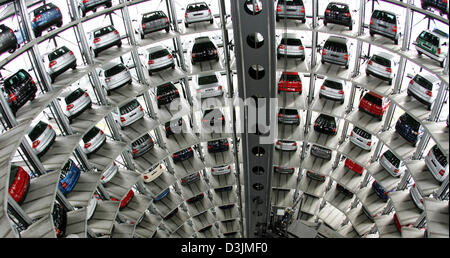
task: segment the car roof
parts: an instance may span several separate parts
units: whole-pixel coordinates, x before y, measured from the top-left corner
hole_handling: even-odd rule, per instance
[[[300,38],[300,35],[297,33],[290,33],[286,32],[281,34],[282,38]]]
[[[107,70],[121,63],[117,62],[110,62],[108,63],[101,66],[101,67],[103,70]]]
[[[203,36],[195,38],[195,43],[198,43],[211,41],[209,37],[210,36]]]
[[[435,83],[437,83],[441,81],[435,76],[425,72],[421,72],[417,75],[419,75],[424,78],[430,82],[434,84]]]
[[[395,58],[394,56],[386,52],[379,52],[374,55],[376,55],[389,60],[393,61]]]
[[[159,45],[157,46],[151,47],[146,49],[146,52],[151,53],[159,51],[164,49],[168,49],[163,46]]]
[[[214,71],[207,71],[209,72],[205,72],[201,74],[198,74],[198,78],[203,77],[210,76],[212,75],[217,76],[216,72]]]
[[[344,44],[348,43],[347,42],[347,38],[336,36],[329,36],[327,40],[328,41],[332,41]]]
[[[345,84],[345,81],[344,80],[330,77],[326,77],[325,80],[331,81],[339,83],[343,85]]]

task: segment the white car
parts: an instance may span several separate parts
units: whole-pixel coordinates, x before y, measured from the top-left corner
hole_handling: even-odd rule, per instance
[[[82,140],[84,144],[82,150],[85,154],[90,154],[96,152],[106,141],[106,136],[103,131],[98,128],[98,127],[95,126],[85,134],[82,138]]]
[[[303,45],[299,35],[295,33],[283,33],[280,41],[277,48],[277,59],[279,59],[285,56],[287,57],[300,58],[302,61],[305,60],[305,49]]]
[[[128,84],[132,84],[132,78],[130,73],[127,67],[122,63],[111,62],[105,65],[99,70],[98,75],[103,87],[107,94],[107,95],[111,95],[111,90],[116,89]]]
[[[167,48],[163,46],[155,46],[147,49],[145,50],[143,63],[146,65],[148,72],[149,76],[150,76],[155,72],[163,70],[169,68],[175,69],[175,64],[173,56]]]
[[[63,93],[58,99],[61,103],[63,111],[70,123],[76,117],[80,115],[87,109],[92,108],[92,102],[88,92],[80,88],[78,88],[72,91],[67,91]]]
[[[65,46],[62,46],[43,56],[44,66],[47,67],[47,73],[48,73],[52,83],[53,83],[56,77],[71,68],[75,70],[77,66],[75,54]]]
[[[425,162],[428,168],[433,176],[437,181],[442,182],[445,180],[449,173],[449,166],[447,158],[442,152],[437,145],[434,145],[430,150],[426,157],[425,158]]]
[[[212,167],[210,170],[211,174],[215,176],[227,174],[231,172],[231,165],[224,165],[220,166]]]
[[[50,148],[54,141],[56,137],[56,133],[53,129],[51,125],[46,123],[42,121],[39,121],[28,133],[28,137],[26,137],[33,149],[36,155],[41,156]]]
[[[324,98],[335,101],[340,101],[342,105],[345,102],[344,87],[346,84],[344,80],[337,79],[331,78],[326,78],[323,83],[323,84],[320,89],[319,94],[319,99]]]
[[[196,90],[200,97],[201,98],[208,98],[222,96],[223,94],[223,87],[221,84],[219,79],[220,77],[217,72],[208,72],[203,74],[197,75],[196,80],[197,84],[197,88]]]
[[[110,166],[106,169],[103,171],[102,176],[100,182],[103,184],[107,183],[115,176],[119,169],[116,163],[114,162],[112,162],[111,166]]]
[[[413,201],[414,203],[419,209],[424,210],[424,199],[422,194],[419,188],[415,186],[417,185],[415,183],[410,189],[410,193]]]
[[[391,86],[395,75],[393,71],[395,70],[396,62],[394,56],[390,54],[384,52],[380,52],[380,53],[372,55],[372,56],[369,60],[367,65],[366,72],[367,75],[372,75],[383,80],[387,80]]]
[[[108,25],[103,27],[97,28],[89,32],[88,33],[88,41],[90,50],[94,55],[94,57],[98,57],[98,53],[109,48],[113,46],[121,47],[122,45],[121,37],[118,31],[112,25]]]
[[[159,177],[166,169],[165,165],[162,163],[154,165],[152,168],[150,168],[148,172],[142,174],[142,178],[145,183],[149,183],[153,181]]]
[[[86,220],[89,220],[93,215],[97,205],[98,201],[98,196],[95,195],[97,194],[94,194],[88,204],[86,208]]]
[[[352,143],[357,146],[365,150],[370,151],[373,145],[372,135],[364,130],[356,126],[355,126],[352,131],[349,138]]]
[[[144,112],[143,108],[140,104],[136,99],[134,99],[129,102],[125,104],[120,107],[115,107],[117,108],[113,109],[112,114],[114,119],[120,127],[122,129],[127,126],[130,125],[143,117],[144,117]]]
[[[214,22],[213,17],[211,11],[208,6],[205,2],[199,2],[195,3],[192,3],[187,5],[185,13],[185,27],[188,28],[190,23],[196,23],[198,22],[209,21],[211,25]]]
[[[416,75],[410,82],[408,86],[407,93],[410,96],[412,96],[420,102],[425,104],[430,111],[436,98],[440,85],[440,80],[436,77],[427,73],[422,72]]]
[[[295,141],[282,140],[278,140],[275,145],[275,149],[285,151],[296,151],[297,149],[297,142]]]
[[[398,158],[389,150],[387,150],[387,151],[383,153],[379,160],[380,165],[392,176],[395,177],[399,177],[405,172],[406,168],[406,167],[403,161]]]

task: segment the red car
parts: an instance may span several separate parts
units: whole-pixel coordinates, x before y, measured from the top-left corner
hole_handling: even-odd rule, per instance
[[[302,95],[302,82],[298,72],[283,72],[278,83],[278,94],[282,91],[291,92],[297,92]]]
[[[120,209],[124,208],[134,196],[134,191],[131,189],[125,197],[120,201],[120,205],[119,208]],[[111,200],[115,201],[119,201],[119,200],[114,197],[112,197]]]
[[[30,177],[29,175],[21,166],[11,165],[9,183],[9,191],[8,191],[12,198],[19,204],[23,203],[24,200],[29,188],[30,184]]]
[[[363,111],[377,117],[381,121],[383,117],[383,116],[390,104],[390,100],[371,91],[368,91],[363,97],[360,101],[359,108],[360,111]]]
[[[364,168],[355,162],[348,158],[346,158],[345,162],[345,166],[356,173],[360,175],[362,175],[362,173],[364,170]]]

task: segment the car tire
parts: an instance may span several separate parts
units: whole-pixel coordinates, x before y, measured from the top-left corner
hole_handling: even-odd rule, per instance
[[[421,56],[423,54],[421,52],[417,50],[418,55]]]
[[[349,28],[350,31],[352,31],[352,25],[350,25]]]
[[[276,17],[276,22],[279,22],[280,20],[280,19],[277,15]]]
[[[392,79],[388,81],[389,85],[392,85],[393,80]]]
[[[82,15],[82,17],[85,17],[86,16],[86,12],[85,11],[81,11]]]
[[[345,69],[349,69],[349,65],[347,64],[345,67]]]
[[[185,23],[185,27],[188,28],[189,26],[189,25],[186,21]]]
[[[152,73],[149,69],[148,74],[150,76],[152,76]]]
[[[77,68],[76,62],[71,68],[72,70],[76,70]]]
[[[106,8],[108,8],[112,7],[112,2],[109,2],[105,4]]]
[[[175,69],[175,63],[174,66],[173,64],[171,68],[174,69]]]
[[[397,45],[398,45],[399,41],[397,37],[395,40],[394,38],[394,44]]]
[[[10,48],[8,51],[8,53],[12,54],[13,53],[16,51],[17,47],[12,47],[14,48]]]
[[[324,64],[325,64],[325,62],[322,58],[321,60],[321,63]]]
[[[56,26],[57,27],[59,28],[62,27],[63,23],[62,21],[61,21],[57,23]]]
[[[301,61],[304,61],[305,60],[305,56],[304,55],[301,59]]]
[[[140,33],[140,38],[143,39],[145,38],[144,34]]]
[[[344,104],[345,100],[346,99],[340,101],[341,105]]]
[[[55,77],[51,75],[49,75],[52,85],[53,84],[55,80]]]
[[[213,24],[214,22],[214,20],[212,18],[210,21],[210,24]]]
[[[36,95],[35,93],[30,99],[30,101],[33,101],[35,99]]]
[[[373,33],[370,29],[369,33],[371,37],[374,37],[375,33]]]
[[[325,19],[323,22],[324,26],[327,26],[327,21]]]
[[[427,105],[427,110],[430,111],[433,109],[434,103],[434,102],[431,104]]]
[[[306,23],[306,19],[303,19],[302,22],[304,25]]]
[[[165,30],[168,34],[169,33],[170,29],[168,26]]]
[[[94,55],[94,57],[98,57],[98,52],[95,50],[91,48],[91,50]]]
[[[42,32],[38,30],[36,30],[34,31],[35,37],[40,37],[42,34]]]
[[[277,55],[277,58],[278,60],[281,59],[281,55]]]

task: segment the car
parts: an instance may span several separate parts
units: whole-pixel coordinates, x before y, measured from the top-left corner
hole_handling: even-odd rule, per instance
[[[53,129],[51,125],[43,121],[39,121],[28,133],[29,142],[33,149],[36,155],[39,157],[43,156],[53,144],[56,138],[56,133]]]
[[[135,99],[134,99],[119,107],[116,107],[112,112],[113,117],[121,129],[132,124],[140,119],[144,117],[144,112],[143,108],[139,102]]]
[[[86,110],[92,108],[92,102],[90,97],[87,91],[81,88],[76,88],[75,90],[67,91],[62,93],[58,100],[61,104],[63,111],[64,115],[68,118],[70,124],[76,116],[77,117],[82,114]]]
[[[168,214],[162,219],[167,220],[171,218],[176,214],[177,214],[178,210],[178,207],[175,208],[175,209]]]
[[[418,209],[423,210],[425,209],[424,204],[424,200],[423,195],[418,187],[416,187],[416,184],[412,184],[414,185],[410,188],[410,192],[411,198]]]
[[[192,147],[190,147],[185,149],[184,149],[180,151],[176,152],[172,154],[172,158],[174,162],[174,163],[184,161],[189,159],[193,157],[194,155]]]
[[[349,66],[350,54],[348,44],[348,39],[343,37],[335,36],[329,36],[324,44],[322,48],[321,55],[322,55],[321,62],[322,64],[327,63],[343,66],[348,70]]]
[[[388,150],[383,153],[379,159],[379,163],[391,176],[395,177],[399,177],[405,172],[406,168],[406,167],[403,161],[398,158],[391,150]]]
[[[430,30],[426,30],[422,31],[415,41],[413,43],[419,55],[424,54],[430,58],[438,62],[443,69],[444,67],[446,58],[447,58],[448,47],[449,41],[449,37],[447,33],[438,29]]]
[[[219,81],[220,75],[216,72],[205,72],[207,73],[200,74],[196,76],[196,80],[197,86],[196,91],[201,99],[205,98],[218,97],[223,95],[224,91],[223,92],[223,87]]]
[[[216,140],[208,141],[207,143],[208,153],[215,153],[224,152],[229,150],[229,143],[227,139],[218,139],[220,140]]]
[[[422,125],[418,122],[411,116],[407,113],[405,112],[404,114],[400,116],[396,123],[395,128],[396,132],[415,147],[422,137],[424,133],[424,129]]]
[[[335,118],[332,116],[327,115],[321,113],[316,119],[314,123],[314,130],[317,132],[332,136],[337,134],[337,126]]]
[[[200,172],[198,172],[184,177],[179,181],[181,181],[181,185],[185,186],[196,182],[200,180],[201,179],[200,174]]]
[[[299,35],[295,33],[282,33],[280,43],[278,44],[277,51],[277,59],[279,59],[283,57],[290,58],[298,58],[302,61],[306,60],[305,59],[305,48],[303,44]]]
[[[146,183],[149,183],[153,181],[163,174],[164,171],[166,171],[166,168],[164,164],[162,163],[158,163],[152,166],[148,171],[148,172],[142,174],[143,181]]]
[[[164,70],[169,68],[174,69],[175,69],[175,64],[173,56],[169,50],[164,46],[160,45],[156,46],[154,46],[147,49],[146,50],[144,54],[144,58],[143,63],[146,65],[149,77],[150,76],[152,76],[154,72],[156,72]]]
[[[291,19],[301,20],[303,24],[304,23],[306,22],[306,18],[305,9],[304,5],[303,0],[279,0],[277,1],[276,12],[276,20],[277,22],[284,18]]]
[[[179,118],[179,119],[166,122],[165,125],[166,138],[169,138],[171,135],[178,134],[185,132],[187,132],[187,128],[186,123],[185,123],[183,118]]]
[[[338,101],[342,104],[344,103],[345,99],[344,91],[345,81],[343,80],[331,78],[326,78],[323,83],[320,89],[319,94],[319,99],[325,98],[326,99],[334,101]]]
[[[327,160],[331,160],[332,156],[332,152],[330,149],[314,144],[311,147],[311,152],[310,150],[311,155],[312,155],[319,158]]]
[[[216,192],[222,193],[220,192],[228,192],[232,190],[233,190],[233,186],[228,186],[224,187],[216,188],[213,190]]]
[[[16,201],[19,205],[23,203],[30,187],[30,177],[28,173],[24,170],[22,166],[11,164],[10,169],[9,181],[8,190],[9,195]]]
[[[111,165],[108,168],[103,171],[100,182],[103,184],[105,184],[109,182],[117,173],[119,169],[116,163],[113,161]]]
[[[204,194],[203,192],[199,194],[186,200],[187,203],[194,203],[203,199],[204,198]]]
[[[62,169],[61,174],[62,180],[61,178],[58,184],[58,189],[65,195],[66,195],[71,192],[77,183],[79,179],[81,172],[81,171],[72,159],[69,159],[65,164],[63,168]]]
[[[275,149],[285,151],[296,151],[297,149],[297,143],[296,141],[282,140],[277,140],[275,144]]]
[[[306,173],[306,176],[311,179],[316,181],[323,182],[325,181],[325,176],[323,175],[318,174],[308,170]]]
[[[196,3],[191,3],[187,5],[185,13],[185,27],[188,28],[190,24],[200,22],[209,21],[210,24],[213,24],[214,20],[211,11],[208,6],[205,2],[194,2]]]
[[[369,33],[372,38],[376,33],[390,39],[394,40],[395,45],[398,45],[400,29],[399,30],[400,21],[396,13],[390,11],[380,10],[374,10],[371,17],[369,28]]]
[[[52,217],[56,233],[56,238],[61,238],[65,235],[66,231],[67,221],[67,212],[64,207],[60,204],[55,202],[53,206],[52,215]]]
[[[287,92],[296,92],[300,94],[301,96],[302,92],[302,82],[298,72],[291,72],[283,71],[278,82],[278,94],[282,91]]]
[[[37,92],[37,87],[33,79],[28,72],[23,69],[21,69],[12,75],[4,79],[3,84],[2,90],[6,100],[10,99],[8,103],[14,116],[18,110],[29,100],[34,100]]]
[[[378,118],[379,121],[382,121],[383,117],[391,103],[391,101],[387,98],[377,94],[371,91],[367,92],[367,94],[366,92],[360,100],[358,107],[360,112],[361,111]]]
[[[132,142],[131,147],[132,157],[135,159],[143,155],[154,148],[154,141],[152,137],[151,137],[149,133],[147,133],[140,137],[136,140]]]
[[[346,167],[354,172],[359,175],[363,175],[362,174],[364,170],[364,167],[360,165],[354,161],[347,157],[344,162],[345,166]]]
[[[293,174],[295,170],[295,168],[291,167],[275,166],[274,167],[274,172],[282,174]]]
[[[195,38],[194,43],[192,47],[191,54],[191,61],[192,65],[194,65],[198,62],[209,60],[214,60],[219,61],[218,49],[208,36],[203,36]]]
[[[172,103],[172,101],[176,99],[180,100],[180,94],[178,90],[174,84],[170,82],[164,84],[157,87],[156,92],[156,96],[158,109],[162,108],[161,107],[161,106],[166,105]]]
[[[376,194],[382,201],[387,202],[389,198],[388,196],[389,192],[391,192],[395,190],[393,189],[390,191],[386,191],[380,184],[375,181],[373,181],[372,186],[372,188]]]
[[[4,24],[0,24],[0,54],[4,54],[7,50],[10,54],[15,52],[15,51],[19,46],[17,38],[14,32],[14,31]]]
[[[211,174],[215,176],[228,174],[231,173],[231,165],[221,165],[223,166],[219,166],[211,167],[210,170]]]
[[[154,197],[153,201],[156,202],[160,201],[162,199],[170,193],[170,188],[167,188],[167,189],[163,191],[163,192],[158,195]]]
[[[282,124],[286,124],[290,125],[294,124],[298,126],[299,124],[300,126],[300,116],[297,109],[280,108],[278,114],[278,122]]]
[[[102,130],[95,126],[87,132],[82,138],[82,140],[84,144],[82,150],[85,154],[92,154],[99,150],[101,147],[106,141],[106,136]]]
[[[349,5],[345,3],[334,2],[330,2],[327,6],[324,13],[324,19],[323,23],[326,27],[328,23],[330,23],[348,26],[350,31],[352,29],[353,22],[352,17],[350,11]]]
[[[91,199],[86,207],[86,220],[90,220],[92,217],[94,213],[99,199],[100,199],[98,195],[94,193]]]
[[[47,3],[35,9],[31,12],[29,14],[31,22],[31,26],[35,36],[40,37],[43,31],[53,26],[61,27],[63,23],[62,14],[59,8],[55,5],[51,3]]]
[[[391,85],[395,76],[393,72],[393,68],[395,64],[394,56],[390,54],[383,52],[381,52],[377,54],[373,54],[368,61],[368,63],[366,69],[366,74],[367,76],[372,75],[380,79],[388,81],[388,84]]]
[[[204,110],[203,114],[202,123],[203,127],[226,126],[225,125],[225,118],[221,110],[217,108],[213,109]]]
[[[441,14],[446,14],[448,20],[449,8],[448,0],[421,0],[421,7],[426,10],[429,8],[435,9],[438,10]]]
[[[352,143],[360,148],[365,150],[370,151],[373,144],[372,135],[366,131],[356,126],[354,126],[349,138]]]
[[[236,206],[235,205],[233,202],[233,204],[229,204],[218,206],[218,208],[223,210],[230,209]]]
[[[125,197],[121,200],[120,201],[119,210],[120,209],[121,209],[125,208],[134,196],[135,195],[133,190],[131,188],[130,190]],[[113,197],[111,197],[111,200],[114,201],[119,201],[117,198]]]
[[[111,62],[106,64],[100,69],[99,68],[98,74],[102,87],[108,96],[111,95],[111,90],[117,89],[126,85],[131,85],[132,81],[132,77],[128,68],[122,63],[115,62]]]
[[[82,17],[85,17],[87,12],[91,11],[96,12],[97,8],[101,6],[103,6],[106,8],[110,8],[112,5],[112,0],[79,0],[79,7],[81,11]]]
[[[99,53],[113,46],[117,46],[119,49],[122,45],[122,43],[120,34],[113,25],[106,26],[100,27],[88,32],[88,41],[90,50],[94,55],[94,57],[98,57]]]
[[[63,73],[69,69],[76,69],[77,65],[77,60],[74,54],[70,49],[65,46],[62,46],[44,55],[43,58],[44,64],[47,68],[47,72],[53,84],[57,76]]]
[[[170,24],[169,20],[167,16],[163,11],[160,10],[149,12],[142,14],[141,23],[141,25],[139,29],[139,32],[141,39],[144,39],[146,34],[150,34],[150,33],[162,30],[164,30],[168,33],[170,30]]]
[[[407,95],[413,97],[420,102],[426,105],[428,110],[431,110],[432,108],[440,87],[440,80],[434,76],[427,73],[422,72],[415,75],[408,85],[407,91]]]
[[[354,194],[349,190],[347,189],[343,186],[341,184],[337,184],[336,187],[337,190],[341,193],[345,195],[345,196],[350,198],[353,197]]]
[[[426,157],[425,158],[425,163],[432,175],[437,181],[442,182],[448,177],[449,171],[449,166],[447,158],[438,146],[435,144],[429,151]]]

